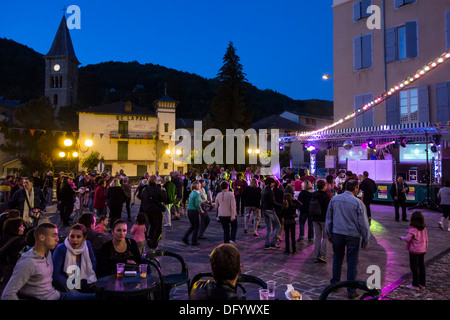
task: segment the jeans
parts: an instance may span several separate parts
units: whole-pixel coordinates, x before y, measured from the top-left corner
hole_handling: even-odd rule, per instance
[[[425,272],[424,257],[425,253],[419,254],[409,253],[410,261],[410,267],[412,274],[412,285],[418,287],[419,285],[424,286],[425,286],[426,279]]]
[[[403,208],[402,209],[402,219],[405,220],[407,219],[406,208],[406,200],[401,198],[396,201],[394,201],[395,213],[395,220],[399,220],[399,207]]]
[[[237,226],[237,218],[233,221],[231,221],[231,217],[225,217],[219,216],[219,221],[221,222],[224,234],[224,243],[228,243],[231,241],[230,240],[234,242],[236,240]]]
[[[296,252],[296,246],[295,231],[296,227],[295,223],[291,223],[293,224],[284,224],[285,240],[285,250],[286,252],[290,252],[290,249],[292,245],[292,251],[293,253]]]
[[[314,240],[314,253],[313,255],[316,260],[320,257],[321,257],[325,258],[327,253],[327,241],[328,241],[326,232],[325,223],[326,222],[315,222],[317,221],[313,222],[314,228],[315,239]]]
[[[95,294],[93,293],[82,293],[75,291],[70,291],[66,292],[61,292],[60,295],[60,300],[92,300],[95,298]]]
[[[302,214],[301,212],[299,219],[299,238],[304,238],[305,225],[307,221],[308,227],[308,239],[313,239],[314,237],[313,221],[312,220],[310,215],[308,214]]]
[[[265,242],[265,246],[269,246],[271,244],[275,244],[278,234],[279,231],[281,226],[275,211],[271,210],[263,210],[264,220],[265,218],[266,229]],[[270,239],[270,233],[273,226],[273,233],[271,241]]]
[[[192,243],[194,244],[198,243],[198,233],[200,225],[199,218],[200,211],[196,210],[188,210],[188,218],[191,224],[191,225],[184,235],[183,239],[187,240],[191,233],[192,233]]]
[[[204,233],[210,222],[210,218],[206,210],[204,209],[203,208],[204,213],[200,213],[200,219],[199,236],[202,237],[203,237]]]
[[[333,257],[332,278],[330,282],[333,284],[341,281],[341,274],[343,261],[345,255],[347,260],[347,281],[351,281],[356,280],[357,274],[357,268],[359,252],[360,242],[360,238],[356,237],[333,233],[332,238],[332,244],[334,253]],[[352,288],[347,288],[348,294],[354,293],[356,289]]]

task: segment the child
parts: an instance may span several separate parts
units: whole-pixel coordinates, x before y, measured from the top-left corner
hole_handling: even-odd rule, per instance
[[[425,289],[425,273],[424,256],[427,250],[428,244],[428,239],[426,226],[423,215],[419,210],[412,213],[410,221],[410,226],[405,237],[401,236],[400,239],[406,241],[406,245],[405,249],[409,250],[410,262],[410,266],[412,274],[412,285],[407,285],[406,287],[413,290]]]
[[[108,224],[109,222],[109,218],[105,215],[100,217],[94,229],[96,231],[100,233],[104,233],[105,232],[105,228]]]
[[[284,201],[280,215],[283,219],[285,236],[286,247],[284,253],[289,254],[290,252],[290,242],[292,245],[292,253],[295,255],[296,251],[295,228],[296,224],[295,218],[297,217],[296,211],[300,208],[301,205],[299,201],[294,199],[292,193],[286,193],[284,196]]]
[[[139,250],[142,256],[145,252],[145,247],[146,241],[145,237],[146,229],[145,225],[146,221],[146,217],[145,213],[141,212],[136,216],[136,221],[131,230],[131,234],[132,234],[135,241],[137,242]]]

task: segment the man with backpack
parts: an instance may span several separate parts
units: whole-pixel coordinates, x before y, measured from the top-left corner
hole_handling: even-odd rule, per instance
[[[314,230],[314,252],[313,254],[315,263],[326,263],[327,245],[327,238],[325,226],[326,215],[329,203],[331,199],[330,195],[326,191],[326,182],[323,180],[318,180],[316,184],[318,190],[312,194],[310,204],[309,213],[313,222]]]

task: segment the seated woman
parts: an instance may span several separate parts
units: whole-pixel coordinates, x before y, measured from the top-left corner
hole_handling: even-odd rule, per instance
[[[95,271],[97,263],[91,244],[86,238],[86,229],[82,224],[77,223],[70,228],[69,233],[63,244],[59,245],[55,250],[52,257],[53,265],[53,279],[62,291],[67,291],[67,281],[69,276],[73,274],[74,271],[72,266],[77,266],[80,270],[80,291],[89,291],[89,286],[93,284],[97,281]],[[77,283],[74,280],[74,285]]]
[[[113,239],[105,243],[102,247],[99,255],[97,273],[98,277],[102,277],[113,274],[116,274],[116,263],[140,264],[142,259],[137,243],[134,239],[126,238],[127,232],[127,224],[124,220],[120,219],[114,222],[111,230],[113,235]]]

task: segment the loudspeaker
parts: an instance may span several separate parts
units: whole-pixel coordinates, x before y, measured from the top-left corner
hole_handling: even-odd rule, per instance
[[[421,183],[427,183],[427,171],[425,170],[419,170],[418,173],[418,182]]]

